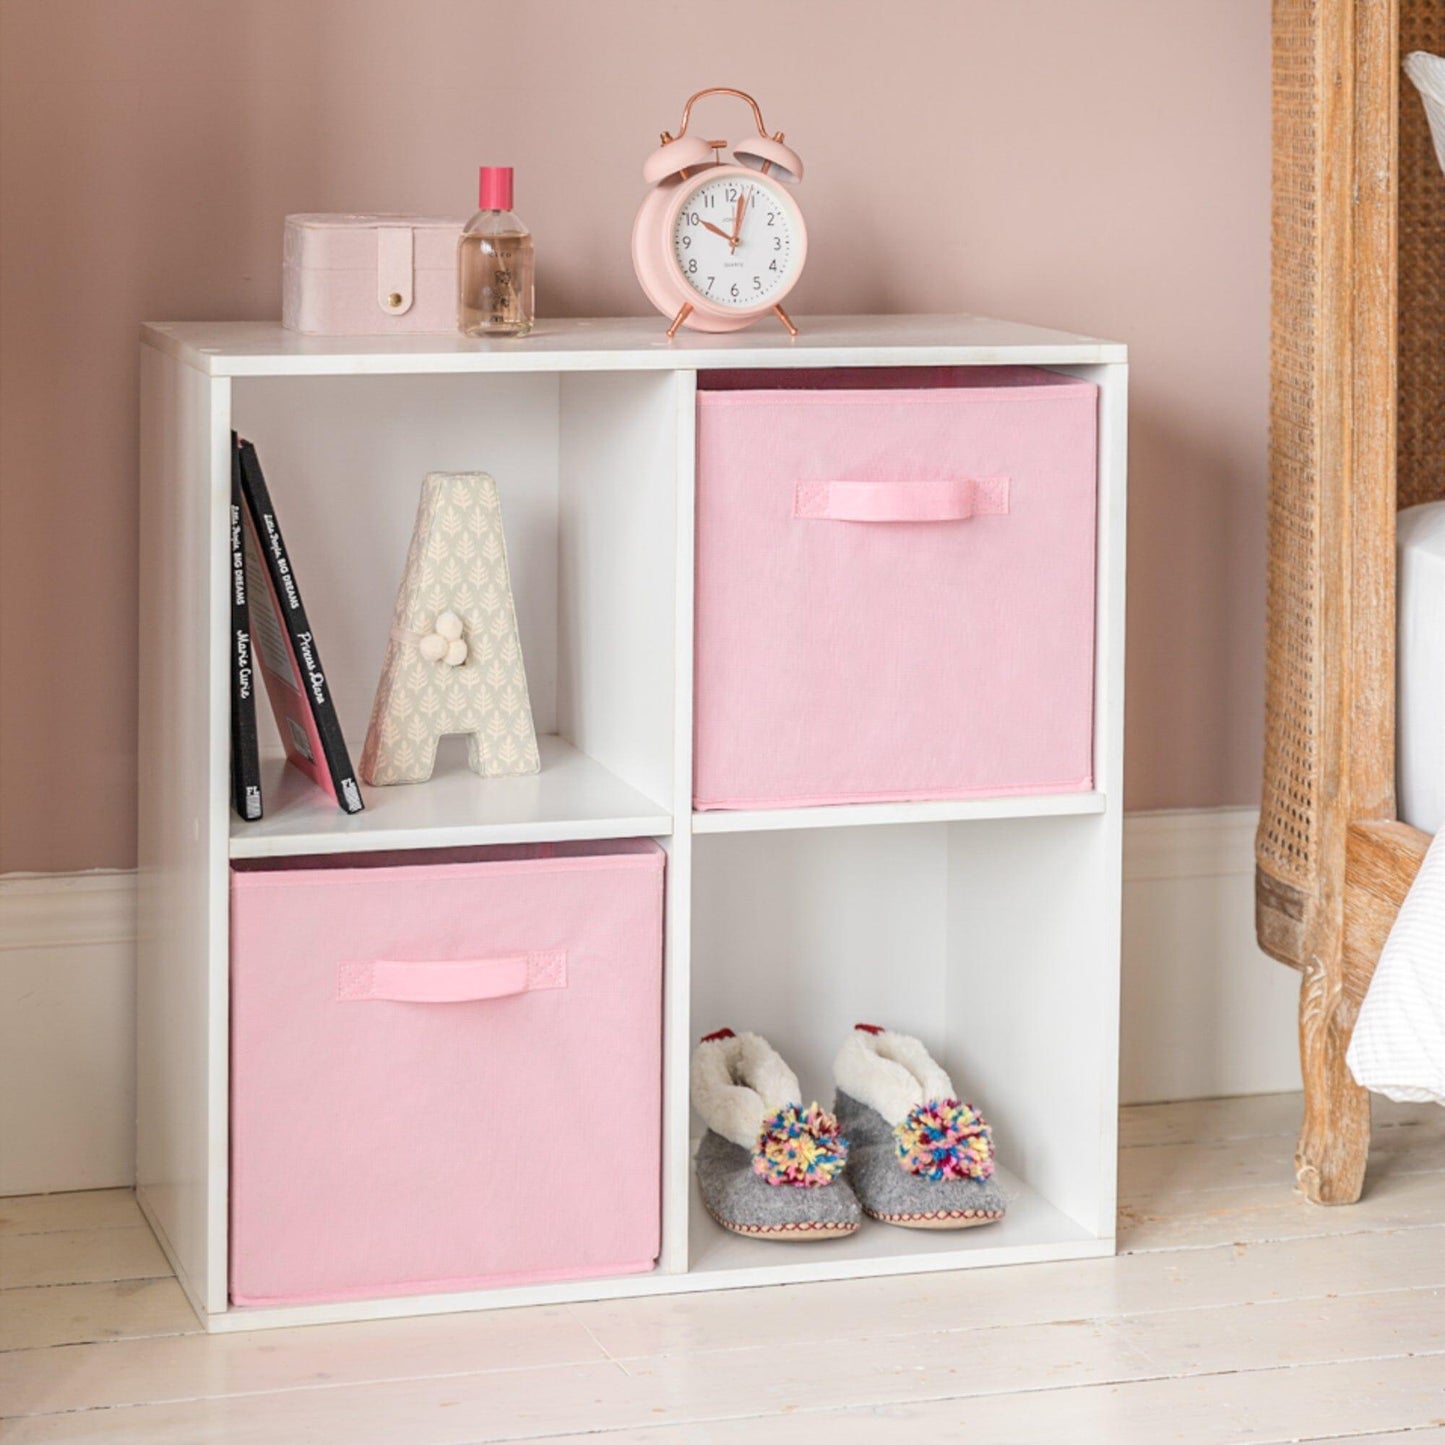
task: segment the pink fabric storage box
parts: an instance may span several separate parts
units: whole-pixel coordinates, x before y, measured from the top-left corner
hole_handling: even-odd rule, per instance
[[[452,333],[457,330],[457,247],[464,220],[413,215],[361,214],[297,214],[286,216],[283,253],[283,325],[307,334],[346,335]]]
[[[1087,790],[1092,784],[1097,388],[1089,383],[1027,367],[703,374],[698,381],[695,804],[699,809],[762,808]]]
[[[428,1292],[649,1270],[656,1261],[660,1234],[662,850],[648,840],[271,861],[234,865],[232,874],[230,1290],[236,1305],[264,1305]]]

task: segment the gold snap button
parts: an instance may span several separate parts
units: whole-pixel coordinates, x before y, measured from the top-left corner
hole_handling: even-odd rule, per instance
[[[397,309],[403,304],[403,297],[401,293],[393,292],[388,295],[387,302],[388,306],[392,309]]]

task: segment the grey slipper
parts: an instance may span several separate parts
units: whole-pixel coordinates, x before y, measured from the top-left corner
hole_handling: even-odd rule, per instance
[[[976,1110],[958,1101],[951,1080],[918,1039],[860,1024],[837,1056],[835,1114],[850,1145],[846,1170],[864,1213],[880,1221],[917,1229],[957,1229],[993,1223],[1004,1216],[1007,1204],[994,1179],[992,1131]]]
[[[813,1103],[804,1109],[797,1077],[765,1040],[755,1034],[736,1035],[726,1029],[705,1037],[693,1054],[691,1073],[693,1106],[708,1127],[695,1156],[699,1187],[708,1214],[722,1227],[750,1237],[779,1240],[826,1239],[852,1234],[860,1225],[859,1203],[843,1175],[848,1149],[833,1118]]]

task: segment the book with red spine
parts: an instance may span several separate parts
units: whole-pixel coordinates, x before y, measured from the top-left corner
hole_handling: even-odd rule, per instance
[[[246,565],[256,663],[260,666],[288,760],[349,814],[363,810],[364,804],[292,564],[254,446],[244,439],[237,440],[241,489],[244,501]]]

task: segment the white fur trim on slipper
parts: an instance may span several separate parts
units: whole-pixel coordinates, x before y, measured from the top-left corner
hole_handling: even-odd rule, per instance
[[[901,1123],[915,1107],[929,1100],[955,1097],[953,1085],[946,1071],[935,1062],[924,1045],[914,1037],[884,1030],[876,1033],[861,1028],[854,1031],[845,1042],[834,1063],[835,1081],[841,1091],[878,1112],[891,1126]]]
[[[709,1128],[734,1143],[751,1150],[757,1145],[764,1120],[788,1104],[802,1106],[800,1083],[793,1072],[765,1039],[753,1032],[706,1039],[695,1048],[691,1063],[692,1105]]]

